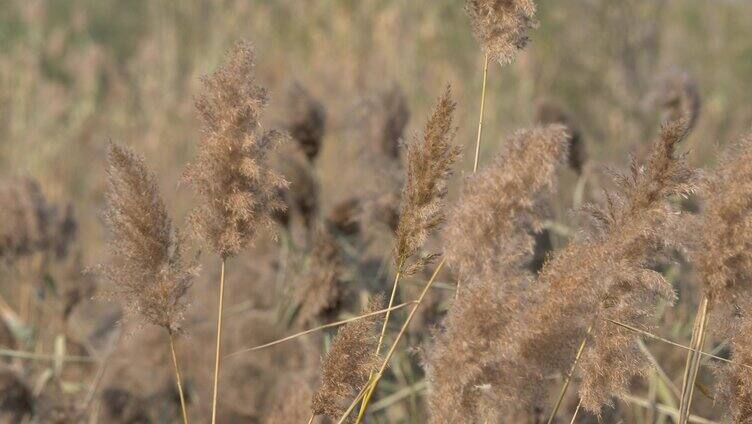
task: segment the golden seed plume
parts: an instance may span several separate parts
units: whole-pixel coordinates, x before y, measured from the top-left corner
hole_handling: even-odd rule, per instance
[[[100,274],[110,283],[109,294],[122,302],[126,310],[139,316],[148,323],[164,327],[170,331],[178,331],[186,306],[186,295],[195,273],[195,268],[183,263],[181,239],[174,227],[159,194],[155,176],[147,170],[143,160],[127,147],[111,144],[108,153],[108,177],[109,189],[106,196],[107,206],[105,218],[112,235],[108,245],[111,259],[108,264],[100,266]]]
[[[324,415],[335,421],[343,414],[352,400],[368,381],[370,374],[378,363],[377,357],[374,352],[378,339],[378,316],[373,316],[349,323],[340,328],[332,341],[331,348],[324,358],[321,365],[321,375],[322,381],[320,386],[313,396],[312,407],[313,414]],[[379,310],[383,307],[384,300],[382,296],[375,296],[363,310],[362,315]]]
[[[710,328],[716,335],[728,341],[731,352],[731,360],[738,364],[752,365],[752,301],[752,249],[752,181],[752,135],[748,135],[727,149],[721,157],[716,171],[706,179],[703,189],[705,199],[698,226],[694,231],[698,236],[697,245],[693,255],[693,262],[705,285],[705,291],[710,301],[712,324]],[[734,364],[724,364],[717,367],[717,398],[726,407],[728,422],[749,422],[752,418],[752,372],[743,366]]]
[[[503,64],[511,62],[517,53],[525,47],[529,40],[529,33],[537,24],[535,18],[536,6],[532,0],[465,0],[465,10],[470,18],[473,32],[476,38],[480,42],[489,58]]]
[[[191,215],[190,220],[194,232],[202,238],[223,258],[230,257],[250,243],[259,230],[272,227],[271,214],[284,207],[279,198],[279,190],[286,187],[287,182],[267,165],[268,151],[284,138],[280,132],[262,130],[260,119],[267,102],[267,92],[254,81],[254,54],[252,44],[239,41],[228,54],[225,64],[214,73],[203,78],[204,92],[196,102],[196,107],[203,122],[203,130],[196,161],[187,167],[184,178],[194,186],[203,203]]]
[[[687,166],[684,157],[675,153],[675,148],[687,133],[686,122],[678,121],[664,126],[644,164],[633,163],[628,174],[615,174],[614,179],[618,190],[607,194],[605,206],[587,208],[594,225],[553,256],[544,266],[534,287],[536,301],[527,311],[527,322],[518,332],[520,355],[537,373],[527,378],[527,384],[541,385],[543,376],[555,373],[566,373],[573,363],[578,347],[592,323],[591,337],[578,364],[582,377],[579,393],[583,408],[597,414],[603,406],[611,403],[611,397],[625,394],[632,377],[645,371],[650,364],[637,345],[633,334],[605,323],[607,318],[639,327],[648,326],[660,299],[673,300],[673,291],[660,274],[650,267],[657,257],[675,242],[672,231],[682,217],[672,199],[694,192],[698,174]]]
[[[407,146],[407,180],[402,192],[401,208],[395,238],[394,256],[398,269],[408,274],[417,270],[431,259],[431,255],[419,255],[421,249],[430,234],[442,224],[445,217],[447,182],[452,172],[452,167],[461,152],[460,148],[451,144],[457,130],[453,123],[453,115],[456,105],[451,97],[451,90],[448,86],[443,95],[439,98],[431,116],[425,125],[423,137],[414,136]]]
[[[508,141],[492,165],[468,178],[456,206],[451,210],[444,236],[446,258],[456,271],[468,279],[442,323],[442,329],[435,337],[425,361],[429,384],[428,400],[432,423],[475,422],[495,422],[512,421],[517,399],[524,396],[518,392],[525,374],[517,370],[511,360],[511,344],[501,342],[515,336],[509,331],[522,324],[513,325],[522,315],[518,312],[526,307],[533,278],[524,265],[532,259],[534,239],[527,229],[538,228],[542,214],[539,199],[553,189],[556,165],[565,158],[568,140],[566,129],[560,124],[518,132]]]
[[[550,190],[554,183],[554,169],[567,150],[568,134],[567,129],[559,124],[519,131],[504,145],[503,150],[490,167],[477,175],[470,176],[464,185],[460,202],[451,210],[443,237],[448,264],[457,272],[468,278],[486,278],[502,267],[513,267],[530,258],[534,243],[533,236],[518,234],[517,228],[540,230],[540,193]],[[513,239],[508,238],[512,233],[516,234]]]

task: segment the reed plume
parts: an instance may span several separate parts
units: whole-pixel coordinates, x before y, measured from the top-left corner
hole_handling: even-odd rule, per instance
[[[372,371],[378,363],[378,355],[374,353],[378,338],[377,326],[378,318],[374,315],[363,319],[349,323],[340,328],[332,341],[330,350],[323,359],[321,366],[321,385],[313,395],[312,406],[312,412],[316,415],[324,415],[335,421],[344,413],[349,403],[366,384]],[[368,304],[362,311],[361,315],[368,314],[383,308],[383,296],[374,296]]]
[[[278,189],[286,188],[287,182],[267,165],[267,153],[285,137],[275,130],[263,131],[260,120],[268,100],[266,90],[256,84],[254,77],[254,47],[248,42],[238,42],[227,55],[225,64],[214,73],[202,79],[204,92],[196,101],[196,107],[203,122],[202,134],[195,162],[187,166],[184,178],[193,185],[201,200],[201,206],[194,210],[190,218],[194,232],[210,246],[225,260],[236,254],[253,240],[259,230],[272,227],[271,213],[282,209],[283,205],[278,197]]]
[[[555,373],[566,373],[573,364],[580,343],[589,334],[590,338],[579,362],[582,378],[579,391],[582,407],[591,412],[598,414],[603,406],[611,403],[611,397],[625,394],[631,377],[644,373],[649,364],[635,342],[635,335],[607,323],[607,318],[643,328],[648,325],[659,300],[671,301],[674,296],[671,286],[650,266],[663,250],[676,244],[670,232],[682,217],[671,200],[678,196],[686,196],[696,188],[696,173],[686,165],[684,157],[675,153],[676,146],[687,133],[686,122],[678,121],[665,125],[644,164],[633,162],[628,175],[615,174],[616,193],[607,193],[604,207],[590,206],[587,211],[594,225],[553,256],[544,266],[534,287],[536,303],[527,310],[527,323],[520,329],[519,354],[536,370],[536,375],[530,375],[527,384],[542,384],[541,377]]]
[[[174,334],[178,332],[186,309],[186,296],[196,272],[196,267],[187,265],[183,259],[182,240],[172,224],[158,190],[155,175],[148,171],[142,158],[126,147],[111,143],[108,154],[108,182],[107,205],[105,219],[112,235],[108,245],[111,261],[99,268],[101,276],[110,283],[110,295],[121,301],[125,309],[148,323],[165,328],[168,333],[179,393],[184,423],[188,422],[179,369],[174,347]]]
[[[517,52],[523,49],[529,41],[529,31],[537,25],[535,18],[536,6],[532,0],[465,0],[465,10],[470,18],[473,32],[485,51],[488,59],[504,64],[511,62],[514,58]]]
[[[203,130],[195,162],[187,167],[185,177],[194,187],[201,199],[201,205],[191,214],[190,219],[194,232],[216,251],[222,260],[219,292],[212,421],[216,423],[216,412],[221,352],[221,335],[225,268],[226,260],[251,243],[259,230],[272,227],[273,221],[272,214],[285,208],[279,197],[279,191],[287,187],[287,182],[267,165],[268,152],[284,138],[278,131],[263,131],[260,119],[267,102],[266,90],[256,84],[254,76],[254,52],[251,43],[238,42],[227,55],[225,64],[212,74],[203,78],[204,93],[196,100],[196,107],[203,122]]]
[[[186,265],[183,259],[182,239],[174,228],[158,191],[155,175],[148,171],[142,159],[129,148],[111,143],[108,154],[108,184],[106,222],[112,235],[108,247],[112,261],[101,268],[101,274],[110,284],[113,297],[121,301],[126,310],[151,324],[163,327],[171,332],[179,331],[186,307],[186,295],[195,273],[195,267]]]
[[[451,144],[457,130],[453,123],[453,115],[456,105],[451,97],[451,90],[448,86],[435,106],[431,116],[425,125],[423,138],[413,137],[407,148],[407,180],[402,192],[402,203],[395,238],[394,255],[397,271],[411,274],[431,260],[432,255],[420,255],[416,257],[428,238],[444,221],[446,204],[447,182],[452,172],[452,167],[460,154],[460,148]]]
[[[491,165],[466,179],[460,198],[451,211],[444,234],[445,256],[450,265],[469,280],[450,309],[432,343],[425,361],[429,385],[429,401],[432,423],[475,422],[498,422],[513,419],[508,414],[515,409],[514,400],[522,396],[515,392],[522,382],[515,380],[525,375],[515,370],[511,361],[511,345],[502,341],[515,337],[511,331],[529,300],[527,296],[534,281],[525,264],[532,259],[534,236],[526,229],[540,229],[541,214],[540,199],[553,189],[556,165],[566,156],[568,135],[564,126],[552,125],[518,132],[503,146],[502,151]]]
[[[703,189],[704,195],[704,205],[698,227],[693,230],[698,236],[697,245],[692,256],[697,270],[705,285],[705,296],[709,299],[713,333],[728,341],[733,364],[722,364],[717,369],[717,398],[726,407],[728,422],[752,422],[752,372],[743,365],[752,365],[752,318],[749,313],[752,307],[752,287],[749,283],[752,278],[752,200],[752,135],[748,135],[727,149],[721,157],[716,171],[706,179]]]

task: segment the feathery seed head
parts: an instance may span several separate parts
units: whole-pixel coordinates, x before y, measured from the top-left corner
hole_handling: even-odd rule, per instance
[[[693,262],[705,285],[705,291],[710,300],[713,333],[728,341],[731,352],[731,360],[738,364],[752,365],[752,317],[749,312],[752,308],[752,286],[748,283],[752,277],[752,197],[752,135],[748,135],[726,149],[722,156],[717,170],[706,179],[703,189],[705,197],[704,205],[696,232],[698,236],[697,245],[693,253]],[[752,418],[752,372],[742,365],[722,364],[716,368],[719,401],[726,407],[728,422],[749,422]]]
[[[673,291],[660,274],[650,268],[657,254],[674,245],[673,230],[682,217],[672,199],[693,192],[696,186],[698,174],[687,166],[682,155],[675,154],[675,149],[686,133],[686,124],[680,121],[665,125],[644,165],[634,162],[626,175],[616,174],[614,178],[618,189],[617,193],[608,193],[605,206],[588,208],[590,215],[596,225],[557,253],[544,265],[535,288],[535,302],[528,312],[527,324],[521,329],[519,343],[521,355],[543,375],[568,371],[589,325],[593,325],[590,338],[579,365],[582,376],[580,395],[583,407],[598,414],[602,406],[610,402],[610,396],[625,393],[632,377],[640,374],[650,365],[636,347],[634,335],[612,327],[607,318],[644,328],[649,325],[659,299],[673,300]]]
[[[518,51],[522,50],[527,44],[529,40],[529,31],[537,26],[535,18],[536,7],[533,0],[465,0],[465,9],[471,21],[472,29],[476,38],[483,47],[490,60],[498,61],[502,65],[511,62]]]
[[[324,415],[336,421],[345,411],[349,403],[365,385],[368,381],[370,373],[374,371],[378,358],[374,353],[378,340],[378,316],[374,315],[369,317],[348,323],[339,329],[331,344],[331,348],[324,358],[321,365],[321,385],[313,396],[312,411],[317,415]],[[380,310],[384,302],[382,296],[375,296],[363,310],[361,314],[366,314]]]
[[[110,294],[122,302],[126,310],[139,315],[148,323],[164,327],[170,331],[178,331],[186,306],[186,295],[195,273],[195,268],[183,263],[181,240],[174,228],[159,194],[155,176],[147,170],[143,160],[128,148],[111,143],[108,154],[108,180],[107,207],[105,215],[106,222],[111,232],[109,247],[111,262],[99,267],[102,276],[111,284]]]
[[[533,237],[524,231],[516,231],[517,228],[540,231],[540,196],[553,188],[556,165],[561,162],[567,151],[568,130],[562,125],[551,125],[543,127],[519,131],[503,146],[503,150],[489,167],[469,177],[463,187],[460,200],[450,213],[444,234],[445,255],[450,266],[468,278],[488,278],[503,267],[514,267],[529,259],[534,245]]]
[[[187,167],[185,177],[194,186],[203,203],[192,214],[190,219],[194,232],[202,238],[223,258],[234,255],[252,241],[258,230],[272,227],[271,214],[285,207],[279,198],[279,189],[286,187],[287,182],[267,165],[268,151],[285,138],[279,131],[262,131],[260,119],[267,102],[266,91],[254,83],[254,56],[251,44],[239,41],[228,55],[225,65],[214,73],[202,79],[204,92],[195,103],[203,122],[203,130],[196,161]]]
[[[440,98],[424,128],[423,138],[413,137],[407,146],[407,180],[402,192],[402,203],[395,238],[395,259],[398,269],[408,274],[414,272],[431,259],[430,255],[415,258],[431,233],[443,223],[445,217],[447,182],[452,172],[452,167],[462,151],[451,143],[457,130],[453,125],[453,113],[456,105],[452,99],[450,87],[448,87]]]
[[[456,206],[452,209],[444,235],[446,257],[451,265],[468,280],[442,323],[442,330],[437,334],[426,359],[429,388],[429,399],[432,423],[468,422],[498,422],[512,419],[510,414],[525,408],[525,402],[537,388],[525,382],[526,375],[534,371],[527,369],[524,363],[513,363],[513,344],[505,341],[514,339],[516,330],[525,324],[521,312],[535,300],[528,297],[533,279],[524,266],[532,257],[533,238],[528,231],[538,228],[542,213],[539,199],[553,188],[556,165],[565,158],[567,147],[567,130],[562,125],[550,126],[517,132],[504,146],[502,151],[491,165],[468,178]]]

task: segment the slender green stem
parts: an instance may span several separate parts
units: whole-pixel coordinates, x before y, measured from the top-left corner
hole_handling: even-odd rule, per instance
[[[183,389],[182,385],[181,376],[179,369],[176,353],[174,345],[174,338],[172,330],[168,330],[170,346],[175,373],[177,386],[179,393],[182,415],[184,424],[188,424],[189,423]]]
[[[216,346],[215,367],[214,372],[213,394],[212,409],[212,424],[216,424],[219,379],[221,352],[221,340],[222,320],[225,273],[225,260],[223,257],[221,265],[220,285],[218,307],[218,316],[216,332],[217,335]]]

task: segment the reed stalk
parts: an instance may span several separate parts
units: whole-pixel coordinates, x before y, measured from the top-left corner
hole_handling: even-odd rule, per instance
[[[222,323],[223,301],[224,293],[225,271],[225,266],[226,260],[222,258],[221,268],[220,285],[218,305],[218,315],[216,331],[217,338],[216,339],[216,350],[214,375],[213,390],[212,413],[212,424],[216,424],[216,416],[218,396],[219,376],[221,361],[221,337]]]
[[[184,393],[182,385],[181,375],[179,369],[177,357],[174,345],[174,337],[172,331],[168,330],[169,341],[172,359],[176,378],[176,382],[179,394],[182,416],[184,424],[189,424],[189,421],[187,413],[185,400]]]

